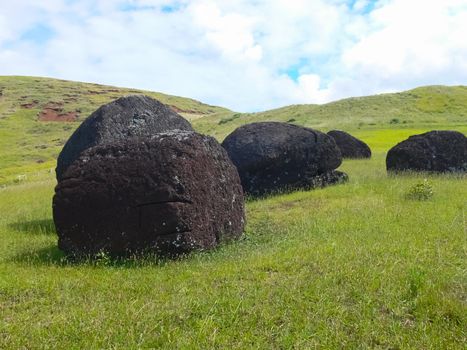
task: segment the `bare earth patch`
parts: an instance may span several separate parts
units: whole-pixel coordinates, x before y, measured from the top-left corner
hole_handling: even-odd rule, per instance
[[[69,112],[63,113],[63,104],[56,102],[49,102],[41,112],[39,113],[38,118],[39,121],[52,121],[67,122],[71,122],[76,121],[79,115],[77,112]]]
[[[58,113],[58,112],[54,110],[49,108],[45,108],[39,115],[38,120],[43,121],[52,121],[67,122],[71,122],[76,121],[78,117],[78,113],[76,112]]]

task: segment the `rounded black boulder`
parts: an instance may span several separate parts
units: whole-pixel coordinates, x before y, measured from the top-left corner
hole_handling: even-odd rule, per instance
[[[367,144],[355,137],[346,132],[338,130],[330,130],[327,134],[332,137],[335,141],[341,152],[343,158],[371,158],[371,150]]]
[[[92,255],[103,251],[115,257],[145,251],[155,252],[164,255],[175,255],[201,249],[209,249],[221,242],[238,237],[242,234],[245,222],[243,193],[238,173],[225,151],[214,138],[183,130],[157,134],[149,139],[132,139],[125,142],[95,146],[84,152],[67,170],[56,188],[53,203],[53,216],[59,239],[59,248],[71,255]]]
[[[320,187],[329,184],[346,180],[347,175],[340,172],[334,171],[342,162],[341,154],[335,142],[330,136],[315,130],[285,123],[275,122],[262,122],[249,124],[240,127],[226,137],[222,144],[237,168],[241,179],[244,191],[252,195],[261,195],[287,189]]]
[[[408,170],[417,171],[440,172],[467,172],[467,139],[462,133],[455,131],[431,131],[426,133],[412,136],[398,144],[388,151],[386,162],[387,170],[396,172]]]
[[[151,136],[156,133],[178,129],[193,131],[190,123],[167,106],[156,100],[144,95],[131,95],[118,99],[100,107],[87,118],[77,129],[71,136],[64,146],[58,157],[56,171],[57,178],[59,181],[65,171],[80,155],[85,150],[96,145],[125,140],[131,137],[144,137]]]

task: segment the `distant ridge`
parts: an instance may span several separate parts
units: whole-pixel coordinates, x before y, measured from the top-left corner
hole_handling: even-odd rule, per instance
[[[412,127],[418,125],[424,125],[435,128],[439,125],[444,125],[448,123],[454,125],[467,125],[467,86],[425,86],[398,93],[389,93],[370,96],[349,98],[321,105],[306,104],[300,105],[293,105],[259,113],[235,114],[226,117],[222,116],[208,116],[194,122],[195,127],[203,131],[213,133],[216,137],[221,138],[242,124],[260,121],[275,121],[290,122],[305,126],[328,130],[334,128],[349,130],[363,128]]]
[[[46,110],[44,114],[51,110],[64,114],[69,113],[68,120],[62,121],[79,121],[86,117],[101,105],[122,96],[130,94],[144,94],[159,100],[165,104],[169,105],[176,111],[189,119],[220,112],[230,111],[224,108],[213,106],[188,98],[168,95],[163,93],[95,84],[78,82],[49,78],[17,76],[0,76],[0,118],[6,116],[10,113],[19,109],[32,109],[42,111]],[[38,118],[42,117],[39,112]]]

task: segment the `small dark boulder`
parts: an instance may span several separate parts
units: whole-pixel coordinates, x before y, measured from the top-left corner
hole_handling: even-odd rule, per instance
[[[371,158],[371,150],[367,144],[355,137],[346,132],[338,130],[330,130],[327,134],[332,137],[335,141],[341,152],[343,158]]]
[[[431,131],[423,134],[410,136],[407,140],[401,142],[388,151],[386,162],[387,170],[396,172],[408,170],[417,171],[440,172],[467,172],[467,139],[462,133],[455,131]]]
[[[100,107],[85,120],[71,136],[64,146],[58,157],[56,171],[57,179],[60,180],[67,167],[77,159],[83,151],[91,147],[101,144],[117,142],[128,139],[130,137],[147,137],[159,132],[163,132],[177,129],[184,130],[193,131],[190,123],[167,106],[156,100],[144,95],[130,95],[116,100]]]
[[[92,255],[102,251],[115,257],[140,252],[154,252],[164,255],[177,255],[195,250],[212,248],[221,242],[239,237],[243,231],[245,221],[243,193],[238,173],[225,151],[214,138],[182,130],[157,134],[147,139],[132,139],[119,143],[99,145],[85,151],[67,170],[56,188],[53,203],[53,216],[59,239],[59,248],[71,256]]]
[[[345,172],[334,170],[333,170],[314,176],[316,177],[311,178],[310,183],[307,187],[308,188],[318,188],[327,186],[341,183],[349,181],[348,180],[348,176]]]
[[[346,176],[333,172],[342,162],[341,154],[335,142],[330,136],[315,130],[291,124],[276,122],[262,122],[249,124],[240,127],[226,137],[222,145],[226,150],[239,172],[244,191],[252,195],[260,195],[290,189],[319,187],[346,179]]]

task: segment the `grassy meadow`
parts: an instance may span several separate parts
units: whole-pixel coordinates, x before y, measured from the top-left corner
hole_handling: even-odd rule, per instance
[[[358,134],[373,147],[374,157],[370,160],[346,160],[340,168],[350,175],[349,183],[312,191],[279,195],[247,203],[248,224],[244,238],[213,251],[197,253],[179,261],[131,260],[122,262],[103,259],[97,261],[76,263],[67,261],[56,247],[56,238],[51,215],[51,201],[55,182],[52,174],[46,174],[36,181],[27,181],[0,190],[0,309],[0,348],[47,348],[66,349],[79,348],[252,349],[343,349],[462,349],[467,342],[466,209],[467,189],[465,176],[413,174],[389,177],[384,168],[385,152],[396,140],[406,138],[399,130],[362,131]],[[408,200],[405,196],[409,188],[427,177],[434,189],[434,197],[427,201]]]
[[[370,145],[374,156],[368,160],[345,160],[340,169],[349,173],[349,183],[308,191],[300,191],[247,201],[247,229],[242,239],[208,252],[199,252],[175,261],[157,259],[150,257],[117,261],[104,256],[94,261],[71,262],[59,251],[51,211],[51,204],[55,183],[55,158],[67,138],[83,118],[103,103],[133,90],[31,77],[0,77],[0,258],[0,349],[127,349],[150,348],[175,349],[465,349],[467,339],[467,176],[418,174],[388,175],[384,169],[387,149],[411,135],[434,129],[452,129],[467,133],[467,87],[424,87],[407,92],[343,100],[325,105],[291,106],[261,113],[241,114],[188,99],[153,93],[148,94],[180,109],[199,131],[221,139],[240,124],[262,120],[287,121],[324,130],[339,128],[350,132]],[[81,111],[76,122],[41,122],[37,114],[51,101],[61,101],[65,111]],[[430,200],[422,201],[406,198],[410,189],[425,179],[432,185],[434,194]],[[22,104],[37,101],[32,109]]]

